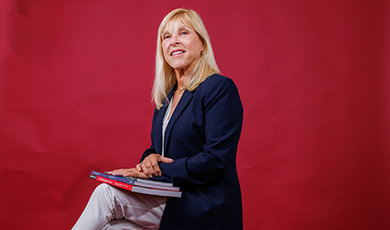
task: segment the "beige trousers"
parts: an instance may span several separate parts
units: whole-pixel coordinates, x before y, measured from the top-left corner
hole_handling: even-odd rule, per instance
[[[92,194],[88,203],[80,217],[72,229],[73,230],[95,230],[102,229],[106,230],[143,229],[158,229],[165,206],[166,201],[165,197],[154,196],[141,194],[119,189],[103,183],[98,186]]]

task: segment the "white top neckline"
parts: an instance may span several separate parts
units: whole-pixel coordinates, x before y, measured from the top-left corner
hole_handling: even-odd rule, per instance
[[[172,100],[173,96],[170,101],[167,109],[163,119],[162,130],[162,155],[163,157],[165,152],[164,150],[165,146],[164,145],[165,135],[165,131],[171,117],[169,117],[170,112],[172,108]]]

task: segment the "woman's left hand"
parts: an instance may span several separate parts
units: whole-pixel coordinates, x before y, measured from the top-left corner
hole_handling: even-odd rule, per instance
[[[113,175],[116,176],[134,177],[139,178],[149,178],[144,174],[146,173],[141,172],[134,168],[129,168],[131,169],[118,169],[107,172],[107,174]]]
[[[165,163],[170,163],[174,162],[174,160],[170,158],[165,157],[159,154],[151,153],[141,162],[143,163],[138,164],[136,167],[137,170],[144,173],[146,176],[150,177],[157,176],[161,176],[162,174],[161,170],[158,163],[160,162]]]

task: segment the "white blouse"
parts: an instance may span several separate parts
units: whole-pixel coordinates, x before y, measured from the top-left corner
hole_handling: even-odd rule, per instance
[[[169,115],[172,108],[172,100],[173,96],[170,101],[167,109],[163,119],[162,132],[162,156],[164,156],[164,145],[165,131],[170,119]]]

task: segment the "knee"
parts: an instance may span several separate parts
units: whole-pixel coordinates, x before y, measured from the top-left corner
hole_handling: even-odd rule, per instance
[[[99,185],[95,188],[95,189],[93,193],[95,195],[104,195],[110,193],[111,187],[110,185],[103,183]]]

